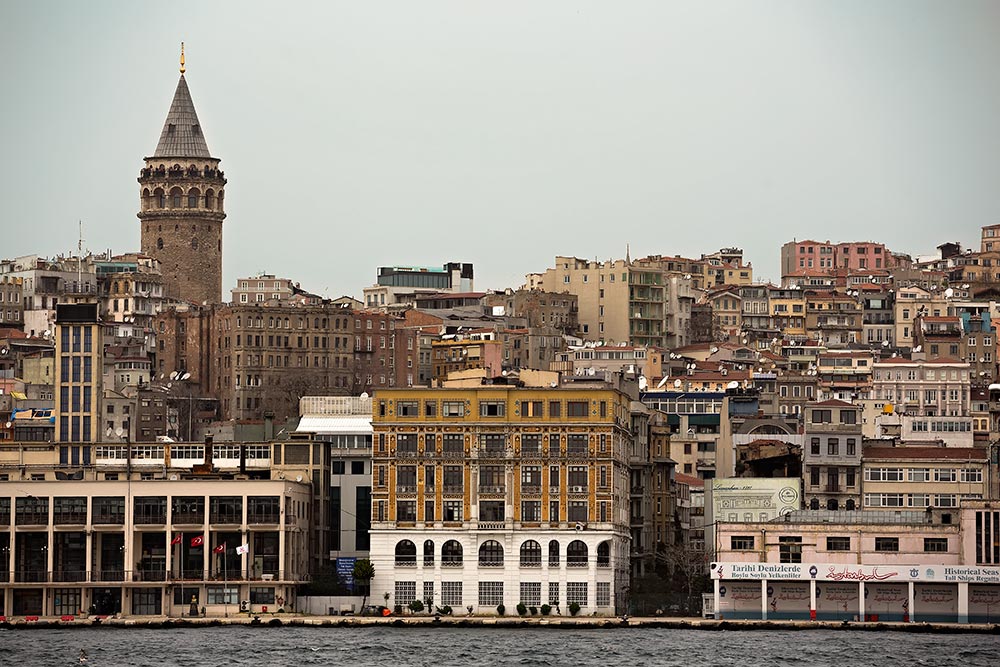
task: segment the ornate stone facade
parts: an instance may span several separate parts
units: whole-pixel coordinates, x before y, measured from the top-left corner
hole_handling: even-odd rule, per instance
[[[217,158],[211,157],[182,72],[156,151],[147,159],[139,177],[141,211],[137,214],[141,222],[141,250],[161,262],[165,297],[197,304],[220,302],[222,293],[222,225],[224,218],[224,188],[227,183]]]

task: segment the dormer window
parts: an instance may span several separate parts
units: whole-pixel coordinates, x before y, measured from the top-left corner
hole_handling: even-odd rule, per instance
[[[168,134],[173,134],[175,131],[175,127],[177,127],[173,124],[168,124],[167,128]]]

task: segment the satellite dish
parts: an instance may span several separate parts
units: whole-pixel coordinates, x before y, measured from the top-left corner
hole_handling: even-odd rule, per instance
[[[115,429],[115,433],[118,437],[122,437],[124,433],[124,432],[123,428],[119,426]]]
[[[303,478],[303,476],[301,475],[297,475],[296,478],[296,482],[302,482]]]
[[[189,379],[191,374],[188,372],[184,372],[182,376],[177,379],[183,380],[185,380]]]
[[[888,340],[884,340],[882,344],[883,347],[887,347],[889,346],[889,342]]]
[[[369,398],[369,394],[366,392],[362,392],[362,395],[361,393],[360,398],[365,399]]]
[[[113,431],[111,427],[108,427],[106,431],[106,436],[109,437],[113,434]]]
[[[172,481],[176,481],[178,480],[178,476],[175,474],[173,474],[168,478]]]
[[[648,387],[648,383],[646,377],[640,375],[638,380],[638,384],[640,391],[644,391]]]
[[[51,331],[49,330],[45,330],[43,333],[43,338],[49,338],[51,335]]]
[[[164,377],[164,374],[162,373],[160,373],[159,378],[161,381]]]
[[[954,290],[953,289],[949,287],[944,291],[944,295],[949,298],[953,296],[954,292]]]
[[[177,379],[178,374],[176,371],[172,371],[169,376],[171,380],[173,380]]]
[[[5,425],[5,428],[9,429],[12,425],[12,422],[8,421],[7,421]]]
[[[8,354],[9,351],[8,348],[4,347],[2,348],[0,348],[0,356],[4,356]]]
[[[732,381],[727,384],[727,388],[730,389],[735,389],[739,387],[739,383],[736,381]]]
[[[680,379],[675,379],[673,384],[675,388],[676,386],[678,389],[681,385],[682,384]]]

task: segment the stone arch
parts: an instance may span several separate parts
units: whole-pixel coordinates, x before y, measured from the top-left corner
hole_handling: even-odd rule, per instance
[[[610,546],[610,542],[606,540],[599,544],[597,550],[597,567],[610,567],[610,555],[611,551]]]
[[[163,188],[158,187],[153,191],[153,195],[154,203],[155,207],[161,209],[166,207],[166,202],[165,193]]]
[[[829,510],[835,511],[839,509],[839,504],[837,498],[831,498],[827,500],[826,509]]]
[[[158,250],[162,250],[164,247],[163,237],[158,237],[156,243],[156,245]]]
[[[550,540],[548,547],[548,560],[549,566],[558,566],[560,562],[560,543],[556,540]]]
[[[142,210],[147,210],[150,206],[151,198],[151,194],[149,188],[144,188],[142,192],[142,198],[141,202],[142,206]]]
[[[443,544],[441,558],[442,565],[460,565],[463,561],[463,549],[461,544],[455,540],[448,540]]]
[[[205,191],[205,207],[211,210],[215,208],[215,193],[213,189],[210,188]]]
[[[433,540],[428,539],[424,541],[423,548],[424,565],[433,565],[435,557],[435,546]]]
[[[497,540],[488,540],[479,547],[479,566],[503,566],[504,554],[503,546]]]
[[[542,547],[536,540],[527,540],[521,544],[520,551],[520,565],[523,567],[540,567],[542,558]]]
[[[224,195],[224,190],[219,190],[217,197],[217,207],[219,211],[223,211]]]
[[[572,567],[585,567],[589,556],[589,550],[586,544],[581,540],[574,540],[567,545],[566,554],[567,566]]]
[[[820,502],[818,498],[812,498],[810,501],[810,509],[813,510],[819,510],[820,508]]]
[[[397,542],[395,549],[395,565],[416,565],[416,547],[414,543],[407,539]]]
[[[188,208],[198,208],[200,200],[200,189],[192,187],[188,192],[188,200],[187,204]]]
[[[182,204],[182,200],[183,192],[180,187],[174,186],[170,191],[170,208],[181,208]]]

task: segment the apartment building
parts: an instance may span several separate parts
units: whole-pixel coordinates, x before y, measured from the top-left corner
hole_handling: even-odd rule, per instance
[[[807,508],[834,510],[842,509],[853,510],[860,507],[861,495],[862,431],[861,407],[837,399],[807,404],[805,412],[803,459],[804,495]]]
[[[895,508],[919,509],[936,508],[946,512],[964,505],[967,501],[987,499],[991,473],[986,448],[929,446],[866,446],[863,453],[864,509]]]
[[[574,382],[571,386],[484,385],[466,388],[388,389],[377,393],[374,410],[373,495],[371,554],[376,574],[372,590],[390,592],[391,604],[406,606],[415,599],[490,614],[500,603],[511,609],[519,602],[530,606],[579,604],[582,614],[609,615],[623,610],[628,577],[630,398],[608,384]]]
[[[965,417],[969,415],[970,405],[971,371],[968,363],[956,359],[942,358],[921,360],[897,357],[876,362],[873,367],[872,398],[894,404],[897,412],[924,417],[950,416]]]

